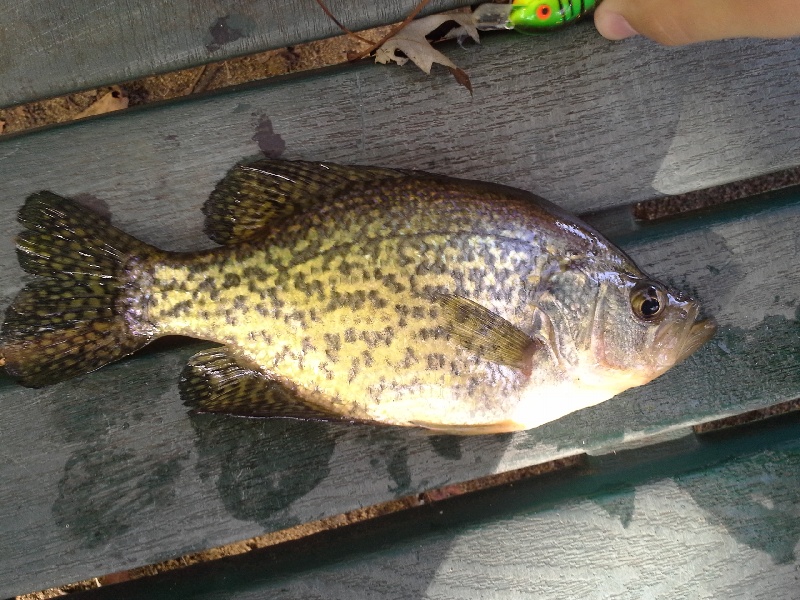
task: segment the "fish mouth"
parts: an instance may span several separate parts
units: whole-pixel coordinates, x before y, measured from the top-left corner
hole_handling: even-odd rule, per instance
[[[713,337],[717,330],[716,322],[710,318],[698,319],[699,306],[693,302],[684,307],[685,319],[680,322],[668,322],[662,325],[656,333],[654,340],[654,346],[657,358],[655,362],[659,374],[664,372],[673,366],[685,360]]]
[[[713,319],[708,318],[701,320],[697,320],[692,323],[687,332],[683,343],[676,358],[676,364],[681,362],[694,353],[714,336],[717,330],[717,324]]]

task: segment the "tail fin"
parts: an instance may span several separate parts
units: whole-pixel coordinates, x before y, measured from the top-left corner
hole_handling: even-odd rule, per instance
[[[145,291],[137,288],[132,258],[139,257],[144,261],[158,251],[112,226],[100,216],[66,198],[47,192],[40,192],[29,197],[19,213],[18,220],[26,229],[17,237],[17,253],[20,266],[27,272],[40,276],[21,291],[7,310],[0,335],[0,352],[5,361],[5,369],[25,386],[36,387],[58,382],[96,369],[131,353],[148,343],[153,337],[139,320]]]

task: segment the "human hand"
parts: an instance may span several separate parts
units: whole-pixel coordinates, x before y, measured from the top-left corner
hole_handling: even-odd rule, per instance
[[[682,45],[696,42],[741,37],[783,38],[800,35],[800,0],[603,0],[596,9],[594,18],[597,29],[605,37],[612,40],[618,40],[640,34],[666,45]]]

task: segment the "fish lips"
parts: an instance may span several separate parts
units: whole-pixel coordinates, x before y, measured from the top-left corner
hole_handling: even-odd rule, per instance
[[[684,360],[696,351],[713,337],[717,330],[717,323],[711,318],[707,318],[700,320],[696,320],[691,324],[677,358],[676,364]]]
[[[687,315],[681,323],[671,322],[664,323],[656,334],[654,342],[659,351],[659,371],[662,373],[671,367],[683,361],[695,352],[715,335],[717,328],[716,322],[711,318],[698,319],[699,307],[696,303],[692,302],[686,309]]]

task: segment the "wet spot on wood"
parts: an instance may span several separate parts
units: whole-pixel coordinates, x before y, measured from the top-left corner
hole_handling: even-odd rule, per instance
[[[280,513],[298,499],[309,493],[329,474],[329,462],[334,450],[335,440],[332,427],[325,423],[280,419],[257,420],[222,418],[216,415],[193,415],[190,420],[195,432],[198,455],[197,469],[201,479],[215,483],[223,504],[231,515],[238,519],[254,521],[266,526],[281,518]]]
[[[613,495],[603,495],[595,497],[592,500],[612,517],[618,518],[623,527],[627,528],[633,518],[635,509],[635,490],[634,486],[625,486],[625,489]]]
[[[252,19],[243,15],[233,14],[218,18],[208,29],[206,49],[212,53],[217,51],[223,46],[247,36],[252,31],[255,29],[255,24]]]
[[[286,148],[286,144],[281,135],[275,132],[270,119],[265,115],[261,115],[257,124],[255,132],[251,139],[257,143],[262,154],[268,158],[278,158],[282,155]]]
[[[440,435],[436,436],[431,436],[428,440],[432,449],[441,457],[451,460],[460,460],[462,457],[461,442],[461,438],[457,436],[447,435]]]
[[[395,485],[389,488],[390,491],[398,495],[409,492],[411,482],[411,475],[408,463],[408,452],[406,447],[402,446],[395,449],[394,453],[390,456],[386,464],[386,468],[389,475]]]
[[[176,483],[182,469],[182,463],[188,456],[188,450],[175,457],[142,455],[132,450],[101,446],[87,446],[72,454],[66,462],[63,475],[58,485],[58,495],[52,509],[55,523],[71,535],[80,538],[87,548],[93,548],[104,544],[144,521],[143,516],[157,506],[160,510],[175,502],[176,494]],[[104,488],[104,493],[98,493],[100,487]]]
[[[106,201],[98,197],[91,194],[79,194],[71,197],[73,200],[110,222],[112,216],[110,208]]]

